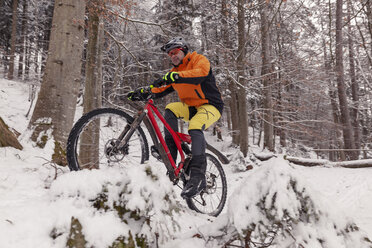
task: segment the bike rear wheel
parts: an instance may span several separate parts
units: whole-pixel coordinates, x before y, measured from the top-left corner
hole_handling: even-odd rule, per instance
[[[149,159],[149,151],[147,139],[140,125],[130,138],[127,145],[117,150],[118,139],[120,135],[126,127],[132,123],[134,119],[129,115],[121,110],[110,108],[103,108],[94,110],[86,114],[79,119],[74,126],[71,131],[68,138],[66,154],[70,170],[79,170],[83,168],[99,168],[106,166],[124,165],[134,163],[143,163]]]
[[[222,167],[221,163],[212,155],[207,153],[206,156],[207,161],[206,176],[207,187],[203,192],[193,198],[185,199],[190,209],[194,210],[200,213],[207,214],[213,216],[218,216],[223,209],[226,202],[227,194],[227,187],[226,176]]]

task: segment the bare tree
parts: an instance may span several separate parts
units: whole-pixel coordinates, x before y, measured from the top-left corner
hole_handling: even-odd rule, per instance
[[[17,37],[17,30],[18,10],[18,0],[13,0],[13,4],[12,21],[12,25],[11,42],[11,46],[10,53],[9,58],[10,56],[8,75],[8,79],[12,80],[14,76],[13,77],[14,71],[15,52]]]
[[[28,5],[27,1],[24,0],[23,3],[22,18],[21,31],[20,35],[21,35],[19,44],[19,53],[18,72],[18,78],[20,78],[22,77],[24,73],[23,69],[26,61],[25,53],[25,49],[27,30],[27,5]]]
[[[84,37],[84,28],[85,0],[56,0],[54,8],[53,21],[50,40],[48,56],[43,80],[36,105],[30,123],[30,127],[33,128],[31,139],[43,146],[48,138],[48,130],[52,130],[52,135],[55,142],[55,147],[53,159],[57,164],[65,164],[64,154],[64,150],[69,132],[72,126],[75,112],[78,89],[80,83],[81,59]]]
[[[99,6],[99,0],[93,0],[88,3],[87,7],[89,12],[88,21],[88,40],[87,51],[86,76],[84,98],[84,114],[94,109],[102,107],[102,78],[101,51],[100,47],[102,43],[102,38],[99,34],[103,32],[103,26],[99,25],[100,21],[100,14],[103,6]],[[99,152],[97,150],[99,147],[99,129],[100,123],[97,119],[95,125],[93,125],[82,134],[81,144],[89,144],[88,146],[80,147],[80,157],[83,158],[82,164],[86,165],[87,168],[92,168],[91,165],[97,166]]]
[[[349,61],[349,72],[351,84],[352,98],[352,108],[351,112],[352,124],[354,132],[355,146],[356,149],[360,149],[360,139],[359,116],[358,114],[359,110],[359,85],[356,79],[355,62],[354,43],[353,39],[351,23],[351,4],[350,0],[348,0],[347,5],[348,27],[348,39]],[[358,156],[360,152],[358,150],[357,154]]]
[[[343,133],[344,143],[345,149],[355,149],[355,145],[353,133],[353,129],[351,124],[351,120],[350,116],[344,80],[343,52],[343,43],[342,24],[343,12],[342,14],[343,0],[337,0],[336,5],[336,63],[335,70],[337,78],[337,84],[338,94],[341,116],[341,120],[343,127]],[[355,151],[347,152],[349,159],[355,159]]]
[[[239,84],[238,89],[238,104],[240,139],[240,150],[246,158],[248,151],[248,118],[247,111],[246,94],[245,87],[246,85],[244,77],[245,74],[244,71],[246,65],[245,62],[246,51],[245,46],[246,42],[245,35],[245,15],[244,0],[238,0],[238,46],[237,69],[237,74],[238,78],[237,80]]]
[[[230,115],[232,134],[232,143],[235,145],[239,145],[239,138],[240,136],[238,132],[239,128],[238,102],[237,101],[237,85],[231,77],[226,77],[229,82],[230,97],[229,99]],[[223,58],[227,66],[231,60],[231,55],[229,51],[232,46],[231,41],[229,35],[229,26],[228,21],[230,17],[228,13],[227,0],[222,0],[221,10],[222,18],[221,22],[222,24],[222,39],[224,46]]]
[[[272,68],[270,54],[271,56],[270,45],[270,36],[268,14],[268,5],[269,3],[265,0],[261,0],[261,9],[260,13],[261,17],[261,41],[262,51],[261,49],[262,57],[262,63],[261,74],[263,77],[262,81],[263,83],[264,112],[263,124],[264,126],[264,147],[271,151],[274,151],[274,144],[273,137],[274,139],[273,122],[272,95],[271,84],[271,75],[270,75]]]

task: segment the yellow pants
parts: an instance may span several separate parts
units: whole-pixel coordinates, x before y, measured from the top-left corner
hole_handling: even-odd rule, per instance
[[[173,112],[176,117],[182,119],[187,122],[189,122],[189,126],[188,130],[204,130],[206,129],[218,120],[221,116],[220,112],[212,105],[208,104],[205,104],[198,107],[191,107],[185,103],[179,102],[174,102],[167,105],[166,108]],[[191,120],[190,118],[191,115]]]

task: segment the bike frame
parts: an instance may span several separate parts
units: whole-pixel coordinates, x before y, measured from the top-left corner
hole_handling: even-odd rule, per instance
[[[162,148],[166,152],[164,154],[159,150],[161,157],[167,168],[169,172],[171,180],[174,181],[179,178],[179,175],[185,164],[186,158],[182,148],[182,143],[191,144],[191,139],[190,135],[185,134],[174,131],[170,126],[154,104],[153,100],[151,98],[144,106],[139,109],[138,117],[137,117],[132,125],[135,125],[130,129],[134,129],[143,120],[148,129],[153,140],[154,144],[158,148]],[[155,114],[165,126],[165,127],[170,133],[174,141],[181,158],[180,164],[176,165],[176,161],[174,161],[172,157],[168,147],[162,134],[160,128],[156,119],[155,118]],[[165,159],[169,161],[171,166],[170,167]],[[159,147],[159,141],[160,141],[161,147]]]

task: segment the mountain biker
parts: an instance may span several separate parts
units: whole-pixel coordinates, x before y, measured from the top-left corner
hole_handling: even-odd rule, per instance
[[[205,174],[207,165],[205,152],[206,144],[203,131],[217,121],[221,116],[224,104],[220,92],[218,88],[208,59],[204,56],[195,52],[189,52],[189,46],[183,37],[177,37],[170,40],[160,48],[163,52],[167,53],[172,63],[173,67],[163,78],[155,81],[151,90],[151,97],[155,99],[162,97],[174,91],[178,93],[181,102],[169,103],[165,109],[164,117],[173,130],[178,132],[178,119],[182,119],[189,122],[189,126],[188,131],[191,137],[192,143],[191,151],[192,157],[189,167],[189,171],[190,179],[183,189],[181,196],[185,198],[190,198],[198,194],[206,188],[206,181]],[[170,133],[165,129],[165,141],[175,162],[177,155],[177,148]],[[143,92],[144,97],[148,98],[149,93]],[[134,95],[128,94],[128,99]]]

